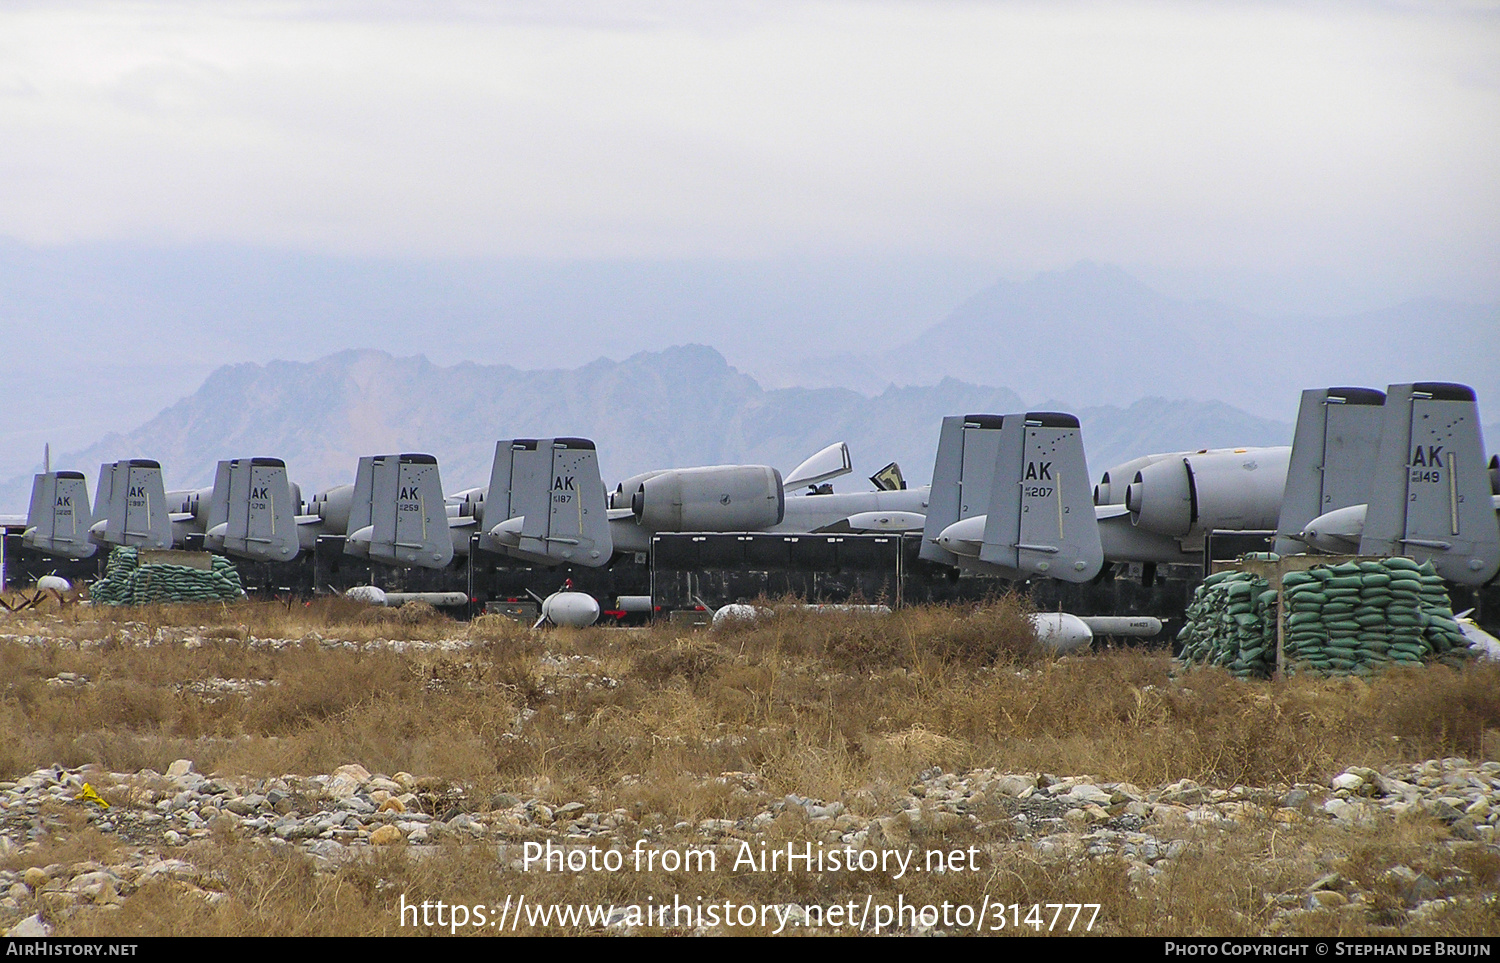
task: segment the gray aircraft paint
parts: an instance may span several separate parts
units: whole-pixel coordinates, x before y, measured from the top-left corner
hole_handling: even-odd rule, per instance
[[[224,530],[220,546],[226,554],[258,561],[286,561],[295,557],[299,550],[295,505],[284,462],[276,458],[255,457],[238,459],[219,465],[228,467],[227,479],[216,479],[210,518],[221,506],[225,514]],[[227,482],[221,489],[220,480]]]
[[[1341,387],[1303,391],[1278,521],[1274,552],[1291,555],[1305,550],[1305,546],[1297,537],[1314,518],[1336,510],[1367,502],[1384,418],[1384,393],[1374,389]]]
[[[1500,570],[1500,528],[1493,505],[1475,395],[1467,386],[1442,383],[1411,383],[1388,387],[1381,438],[1359,552],[1372,555],[1404,555],[1431,561],[1445,579],[1466,584],[1482,584]]]
[[[1005,419],[998,415],[977,414],[945,417],[942,423],[919,556],[924,559],[952,566],[958,566],[959,557],[938,545],[937,538],[952,523],[987,512],[989,505],[989,492],[999,448],[999,436]]]
[[[24,545],[51,555],[73,558],[90,558],[98,547],[87,538],[92,521],[86,481],[82,472],[70,471],[49,472],[35,475],[26,523],[22,540]]]
[[[204,549],[211,551],[222,551],[224,539],[227,532],[230,513],[231,482],[232,462],[227,460],[222,460],[216,463],[215,481],[210,493],[210,502],[204,524]]]
[[[372,500],[374,491],[374,467],[377,456],[362,456],[357,462],[356,477],[348,504],[345,529],[346,551],[351,554],[361,554],[365,545],[373,534]],[[370,529],[369,533],[364,533],[364,529]]]
[[[404,454],[399,456],[385,456],[377,469],[372,501],[374,533],[370,548],[370,558],[394,564],[404,564],[432,568],[446,567],[452,559],[453,553],[437,461],[430,455]]]
[[[1134,526],[1128,509],[1122,504],[1096,506],[1095,511],[1102,548],[1107,562],[1147,562],[1161,564],[1199,564],[1202,560],[1202,551],[1186,551],[1179,540],[1171,536],[1156,533]]]
[[[784,520],[764,531],[791,534],[803,533],[890,530],[906,529],[880,529],[876,520],[876,528],[856,527],[849,524],[852,519],[869,513],[919,515],[925,519],[931,490],[925,486],[914,489],[788,496],[785,501]]]
[[[1091,580],[1100,570],[1104,558],[1093,508],[1079,421],[1073,415],[1049,412],[1032,412],[1020,417],[1007,416],[999,440],[979,561],[1003,568],[1075,582]]]
[[[113,494],[113,487],[116,469],[116,463],[105,463],[100,466],[97,489],[95,493],[93,509],[90,518],[90,540],[97,545],[106,544],[92,530],[108,517]]]
[[[453,560],[453,547],[436,459],[424,453],[361,457],[349,509],[345,553],[401,567],[444,568]]]
[[[1117,504],[1096,504],[1095,513],[1108,560],[1168,563],[1200,563],[1205,536],[1210,531],[1244,531],[1271,530],[1277,524],[1286,477],[1290,447],[1205,450],[1150,457],[1127,487],[1125,511]],[[1103,480],[1096,498],[1117,497],[1119,481],[1113,477],[1106,493]]]
[[[99,544],[165,549],[173,545],[172,527],[159,463],[148,459],[126,459],[115,463],[110,472],[110,492],[104,516],[94,518],[90,537]]]
[[[563,438],[503,440],[497,443],[490,482],[483,504],[484,529],[478,544],[481,549],[550,565],[570,563],[599,567],[609,563],[614,547],[595,446],[589,439]],[[519,525],[504,526],[515,519]]]

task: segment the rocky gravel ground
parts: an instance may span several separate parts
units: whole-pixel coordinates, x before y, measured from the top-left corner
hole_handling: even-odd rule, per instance
[[[414,858],[436,854],[451,842],[495,847],[499,865],[519,873],[526,841],[549,841],[559,846],[628,847],[640,838],[664,845],[718,846],[726,852],[762,837],[784,814],[795,813],[806,841],[857,848],[899,848],[927,835],[966,831],[993,863],[1009,858],[1069,862],[1122,859],[1135,886],[1152,887],[1196,841],[1279,826],[1378,827],[1404,815],[1427,815],[1447,830],[1441,848],[1494,850],[1500,815],[1500,763],[1449,758],[1383,771],[1354,767],[1324,785],[1208,787],[1187,780],[1150,788],[1073,776],[980,770],[963,773],[929,770],[884,812],[859,816],[844,802],[769,794],[754,773],[732,772],[713,777],[755,812],[742,818],[669,823],[660,814],[594,810],[586,802],[548,803],[540,796],[503,793],[478,801],[459,788],[405,774],[372,774],[355,764],[321,775],[253,779],[199,774],[190,760],[178,760],[165,773],[46,768],[0,786],[0,865],[22,865],[52,834],[78,832],[83,824],[119,840],[118,858],[0,870],[0,929],[10,935],[46,935],[84,909],[109,913],[147,883],[167,882],[180,892],[211,903],[224,897],[222,882],[194,862],[219,833],[251,838],[273,847],[297,847],[325,873],[393,846]],[[1290,926],[1299,914],[1330,909],[1355,916],[1376,912],[1373,897],[1335,872],[1300,890],[1277,894],[1268,933]],[[1382,891],[1399,893],[1408,923],[1452,906],[1467,881],[1395,864],[1385,869]]]

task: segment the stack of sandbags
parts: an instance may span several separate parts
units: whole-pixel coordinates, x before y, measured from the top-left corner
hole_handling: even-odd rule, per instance
[[[1284,653],[1289,670],[1324,674],[1365,673],[1386,665],[1419,665],[1433,656],[1451,662],[1468,658],[1467,644],[1453,614],[1445,586],[1429,562],[1420,565],[1405,557],[1345,563],[1287,574],[1282,579],[1286,625]]]
[[[237,571],[229,559],[213,555],[210,570],[170,564],[140,565],[137,550],[133,547],[116,547],[111,551],[106,568],[106,575],[90,587],[90,599],[107,604],[130,605],[170,602],[212,601],[239,598],[244,594]]]
[[[1247,572],[1220,572],[1209,576],[1199,585],[1186,612],[1186,623],[1177,636],[1182,645],[1179,657],[1184,662],[1222,666],[1239,678],[1270,677],[1275,665],[1276,641],[1275,592],[1266,580]]]

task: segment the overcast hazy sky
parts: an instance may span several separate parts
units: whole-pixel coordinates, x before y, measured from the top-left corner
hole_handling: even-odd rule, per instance
[[[168,244],[206,240],[333,253],[395,256],[732,257],[922,254],[994,261],[1018,272],[1066,265],[1081,258],[1154,268],[1276,272],[1327,270],[1355,279],[1399,277],[1416,288],[1497,294],[1500,268],[1500,11],[1495,3],[1065,2],[255,2],[10,2],[0,9],[0,234],[37,246],[106,239]]]
[[[49,438],[63,451],[138,423],[192,389],[210,368],[235,361],[304,360],[353,344],[456,361],[477,341],[463,279],[490,277],[507,291],[535,259],[562,280],[535,297],[570,360],[709,339],[734,361],[900,342],[1000,275],[1015,279],[1087,259],[1120,265],[1170,294],[1333,315],[1418,295],[1500,302],[1500,3],[857,0],[663,2],[92,2],[0,0],[0,333],[17,366],[6,385],[28,413],[0,428],[0,461],[21,472]],[[746,294],[675,292],[713,317],[652,334],[660,278],[737,276],[649,265],[748,263]],[[613,278],[647,292],[616,311],[611,288],[571,295],[572,277]],[[534,344],[494,309],[482,344]],[[475,360],[527,364],[535,354],[492,352]],[[423,325],[442,342],[436,351],[410,337]],[[582,261],[612,262],[606,271],[568,273]],[[1079,350],[1108,350],[1110,332]],[[813,261],[846,266],[797,273]]]

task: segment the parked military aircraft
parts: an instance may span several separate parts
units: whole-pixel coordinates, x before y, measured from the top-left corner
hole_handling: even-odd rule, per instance
[[[1463,584],[1483,584],[1500,568],[1500,536],[1496,536],[1495,503],[1484,457],[1474,393],[1465,386],[1434,383],[1392,385],[1387,393],[1367,388],[1316,389],[1303,392],[1293,447],[1227,449],[1145,456],[1106,471],[1093,492],[1104,552],[1109,561],[1201,562],[1204,538],[1209,531],[1276,530],[1275,550],[1283,554],[1317,550],[1378,555],[1402,554],[1433,561],[1445,578]]]
[[[1099,573],[1105,558],[1089,500],[1086,465],[1079,421],[1071,414],[1030,411],[1024,414],[955,416],[944,419],[934,467],[930,509],[927,514],[920,557],[964,569],[1017,578],[1039,575],[1074,582],[1088,581]]]
[[[80,471],[51,471],[49,465],[44,472],[34,476],[31,498],[22,538],[23,545],[46,554],[66,558],[89,558],[95,553],[97,546],[89,540],[89,529],[92,522],[86,480]]]
[[[877,491],[834,494],[830,481],[851,471],[847,447],[840,442],[818,452],[784,477],[770,466],[736,465],[652,471],[619,482],[605,504],[594,445],[585,439],[510,439],[498,443],[489,488],[468,492],[458,514],[478,521],[481,549],[547,564],[605,565],[616,553],[646,553],[654,534],[676,532],[742,532],[783,533],[940,531],[928,509],[933,488],[906,489],[894,463],[873,476]],[[1088,508],[1086,472],[1077,418],[1053,412],[946,419],[937,457],[940,467],[953,461],[956,484],[967,480],[969,493],[986,492],[974,539],[960,539],[956,530],[942,560],[963,559],[963,567],[1021,577],[1041,573],[1078,582],[1094,577],[1102,561],[1091,527],[1081,524]],[[960,450],[967,439],[970,451],[967,460]]]
[[[1352,430],[1337,437],[1320,422],[1333,425],[1332,406],[1312,392],[1304,394],[1293,452],[1304,446],[1324,451],[1319,479],[1308,472],[1289,481],[1277,545],[1285,549],[1300,544],[1319,551],[1368,555],[1404,555],[1431,562],[1442,577],[1458,584],[1481,585],[1500,572],[1500,496],[1485,460],[1475,394],[1466,386],[1442,383],[1415,383],[1390,386],[1379,409],[1343,419]],[[1372,440],[1368,428],[1378,413],[1378,430]],[[1306,519],[1311,507],[1324,509],[1317,517]]]

